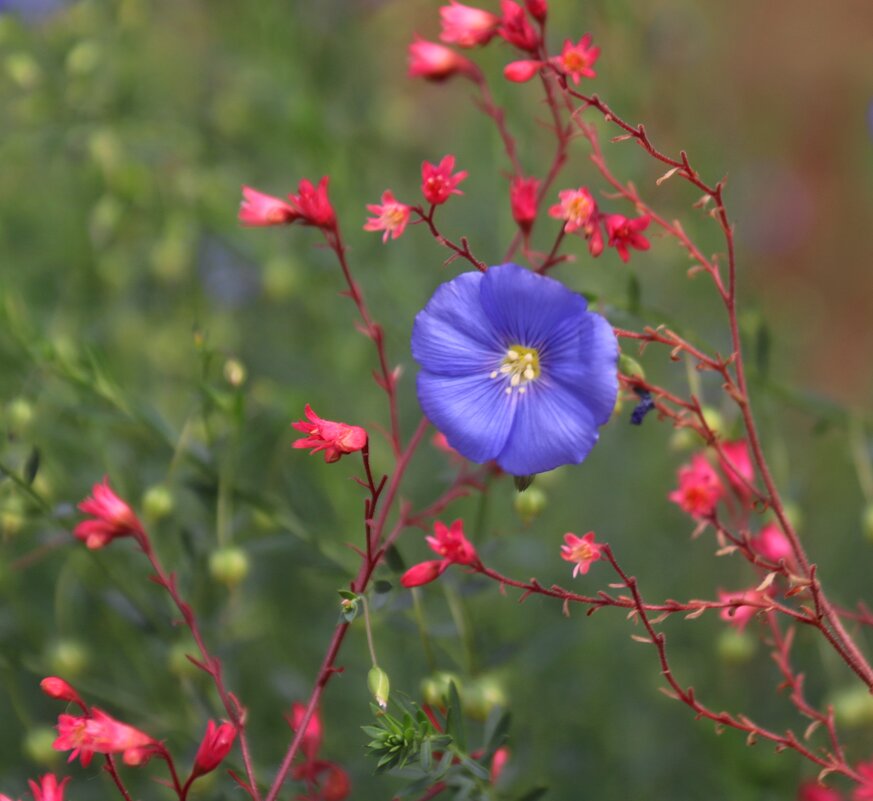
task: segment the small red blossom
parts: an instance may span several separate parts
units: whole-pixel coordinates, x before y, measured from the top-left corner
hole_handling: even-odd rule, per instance
[[[749,486],[754,480],[755,473],[750,456],[747,442],[743,440],[733,441],[721,444],[722,467],[723,473],[734,488],[742,495],[747,495],[749,491]]]
[[[369,438],[364,428],[320,418],[312,409],[310,405],[306,403],[305,414],[309,421],[297,421],[291,424],[294,428],[308,435],[293,442],[293,448],[312,448],[311,454],[324,450],[325,463],[337,462],[342,456],[363,449],[367,444]]]
[[[495,751],[492,760],[490,770],[490,780],[491,784],[497,784],[504,769],[509,760],[510,754],[508,747],[502,746]]]
[[[682,466],[678,472],[678,488],[668,495],[669,500],[677,504],[686,512],[696,519],[701,520],[712,515],[719,500],[723,497],[724,491],[723,485],[718,475],[709,463],[704,455],[696,454],[692,459],[691,464]]]
[[[397,201],[390,190],[386,190],[382,195],[380,204],[367,204],[367,210],[377,216],[367,220],[364,226],[365,231],[384,231],[382,239],[383,243],[387,242],[389,237],[396,239],[403,234],[409,220],[411,210],[409,206]]]
[[[243,197],[238,214],[239,223],[249,226],[264,226],[285,225],[293,223],[299,216],[298,212],[290,205],[281,199],[260,192],[248,186],[242,186]]]
[[[49,773],[40,777],[38,781],[30,780],[28,781],[34,800],[35,801],[63,801],[65,785],[70,781],[70,777],[66,777],[59,782],[55,775]]]
[[[521,230],[525,233],[529,232],[537,216],[537,207],[538,191],[540,183],[536,177],[525,178],[520,176],[514,176],[510,185],[510,204],[513,218]]]
[[[79,757],[83,766],[87,766],[95,753],[109,754],[122,753],[125,764],[141,764],[145,758],[158,744],[148,735],[133,727],[116,720],[98,708],[93,707],[90,716],[77,716],[61,714],[58,719],[58,736],[53,744],[53,749],[61,751],[72,750],[68,762]]]
[[[447,154],[436,166],[427,162],[422,163],[422,192],[426,200],[433,205],[439,205],[445,203],[451,195],[456,194],[460,195],[464,193],[457,189],[457,185],[467,177],[467,171],[460,171],[452,175],[455,164],[455,157]]]
[[[859,763],[856,767],[857,772],[862,776],[862,781],[852,790],[852,801],[873,801],[873,761]]]
[[[765,593],[753,590],[734,592],[726,592],[719,590],[719,601],[725,603],[744,601],[754,605],[741,604],[723,607],[720,612],[720,618],[741,631],[744,629],[753,616],[761,610],[761,604],[766,603],[769,599]]]
[[[797,801],[843,801],[843,796],[837,790],[830,788],[824,786],[815,781],[807,781],[798,788]]]
[[[609,238],[609,246],[615,247],[623,262],[628,262],[630,256],[628,247],[643,251],[650,249],[649,240],[640,233],[649,226],[651,218],[648,214],[637,218],[628,218],[618,214],[611,215],[604,215],[604,220]]]
[[[309,720],[301,740],[300,750],[308,763],[315,760],[321,745],[323,734],[323,728],[319,710],[316,708]],[[297,732],[302,724],[307,706],[299,702],[293,702],[290,715],[285,717],[293,731]]]
[[[600,559],[603,544],[595,542],[595,533],[592,531],[587,533],[581,538],[569,532],[564,535],[565,544],[561,546],[561,556],[564,560],[576,563],[573,572],[573,577],[587,574],[592,563]]]
[[[334,763],[327,763],[326,771],[326,775],[321,781],[321,786],[320,797],[321,801],[342,801],[349,795],[351,787],[351,783],[347,772],[340,766]]]
[[[420,586],[430,583],[438,578],[451,563],[446,560],[430,560],[415,565],[405,571],[400,580],[402,586],[409,588]]]
[[[92,488],[92,494],[78,505],[78,509],[94,518],[80,523],[75,527],[73,533],[75,537],[83,541],[89,549],[97,549],[105,546],[114,539],[126,536],[132,536],[139,539],[145,536],[143,526],[129,506],[115,494],[109,485],[108,477],[104,477],[102,484],[95,484]]]
[[[474,566],[478,564],[479,560],[474,547],[464,535],[462,520],[455,520],[449,528],[439,521],[434,521],[434,536],[429,536],[425,539],[433,551],[451,563]]]
[[[521,50],[535,54],[540,44],[540,36],[527,18],[525,11],[515,0],[501,0],[502,19],[498,31],[499,35],[508,42]]]
[[[771,523],[763,527],[757,537],[751,539],[749,543],[752,550],[774,563],[783,560],[790,560],[794,552],[788,539],[779,527]]]
[[[544,22],[547,16],[548,7],[547,0],[526,0],[526,7],[528,11],[534,19],[541,23]]]
[[[521,83],[529,81],[537,75],[543,66],[543,62],[538,60],[518,60],[510,63],[504,67],[504,77],[508,80],[514,82]]]
[[[586,33],[575,46],[571,40],[566,40],[561,54],[551,59],[553,63],[569,76],[577,86],[582,77],[591,78],[597,77],[593,67],[600,54],[600,48],[591,46],[592,36]]]
[[[577,189],[561,190],[559,194],[559,203],[550,207],[549,214],[553,218],[565,220],[564,232],[572,233],[592,222],[597,217],[597,205],[588,189],[581,187]]]
[[[45,695],[54,699],[76,704],[84,708],[84,704],[80,697],[73,687],[67,682],[61,678],[52,676],[44,678],[40,683],[40,687]]]
[[[210,719],[207,724],[207,728],[196,755],[192,772],[192,776],[201,776],[214,770],[225,758],[232,748],[237,733],[235,725],[225,721],[218,725]]]
[[[336,217],[328,197],[328,176],[323,176],[316,187],[307,179],[303,179],[298,183],[298,195],[289,195],[289,201],[296,212],[302,224],[318,227],[327,231],[333,230],[336,225]]]
[[[482,9],[468,6],[451,0],[451,5],[440,7],[440,13],[442,28],[440,39],[444,42],[468,48],[487,44],[496,33],[500,21],[499,17]]]
[[[477,69],[471,61],[443,45],[416,37],[408,47],[409,63],[408,73],[410,77],[421,77],[434,81],[443,81],[456,74],[460,74],[474,77],[477,73]]]

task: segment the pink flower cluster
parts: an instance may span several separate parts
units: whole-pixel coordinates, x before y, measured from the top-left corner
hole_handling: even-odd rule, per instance
[[[282,225],[289,225],[296,222],[305,225],[317,227],[327,232],[336,231],[336,216],[328,197],[328,177],[324,176],[316,187],[307,179],[300,180],[297,195],[288,195],[288,202],[243,185],[243,200],[240,206],[238,218],[242,224],[255,227]]]
[[[435,580],[452,564],[464,565],[477,569],[482,566],[474,547],[464,535],[462,520],[455,520],[449,528],[437,520],[434,524],[434,536],[427,536],[426,540],[431,549],[442,558],[419,563],[408,569],[401,578],[401,584],[408,588],[424,585]]]

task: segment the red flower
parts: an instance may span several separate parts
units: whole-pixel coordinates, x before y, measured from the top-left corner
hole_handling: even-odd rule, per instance
[[[561,54],[550,60],[570,77],[576,85],[582,77],[594,78],[596,74],[593,67],[600,53],[600,48],[591,46],[591,34],[585,34],[575,46],[571,40],[566,40]]]
[[[305,410],[306,416],[310,422],[298,421],[292,423],[293,428],[306,433],[306,437],[300,438],[293,443],[293,448],[312,448],[310,454],[325,450],[324,458],[327,463],[337,462],[343,454],[349,454],[362,449],[366,446],[368,439],[367,433],[363,428],[343,423],[326,420],[315,414],[310,405],[306,403]]]
[[[323,730],[319,712],[316,707],[308,722],[300,744],[300,750],[308,763],[315,760],[321,745]],[[305,704],[294,702],[292,706],[291,714],[285,717],[293,731],[297,732],[301,725],[307,708]]]
[[[410,217],[410,206],[396,201],[391,190],[386,190],[382,195],[380,204],[370,204],[366,206],[369,211],[377,216],[367,220],[364,226],[365,231],[385,231],[382,238],[384,244],[390,235],[394,240],[402,235]]]
[[[334,211],[329,201],[327,188],[329,180],[328,176],[323,176],[316,188],[308,179],[303,179],[298,183],[298,195],[289,195],[290,204],[301,220],[302,224],[314,226],[327,230],[334,230],[336,223],[336,219]]]
[[[757,537],[751,539],[749,544],[753,550],[773,562],[778,562],[782,560],[790,560],[793,555],[793,549],[788,539],[778,526],[772,523],[763,527]]]
[[[440,12],[442,28],[440,39],[445,42],[463,47],[470,47],[487,44],[495,34],[500,23],[500,18],[493,14],[484,10],[464,5],[455,1],[451,0],[451,5],[441,7]]]
[[[544,63],[538,60],[520,60],[512,62],[504,67],[504,76],[507,80],[520,83],[529,81],[538,74]]]
[[[211,719],[207,724],[207,728],[196,755],[192,772],[192,776],[201,776],[212,771],[221,763],[231,750],[237,733],[235,726],[228,722],[223,722],[218,726]]]
[[[260,192],[248,186],[243,186],[242,190],[244,198],[239,209],[238,218],[241,223],[248,226],[267,226],[291,224],[300,216],[292,206],[280,199]]]
[[[527,18],[524,10],[515,0],[501,0],[502,20],[498,32],[507,42],[524,51],[536,54],[540,43],[540,37]]]
[[[28,781],[34,800],[35,801],[63,801],[64,791],[66,784],[70,781],[70,777],[66,777],[59,782],[56,776],[52,774],[46,774],[39,778],[38,782],[33,780]]]
[[[76,716],[61,714],[58,719],[58,729],[59,735],[53,743],[53,749],[61,751],[72,750],[68,762],[79,756],[83,766],[87,766],[95,753],[109,754],[114,753],[122,753],[126,764],[141,764],[159,746],[150,736],[128,725],[116,720],[98,708],[93,707],[90,716]]]
[[[513,218],[523,232],[528,233],[537,215],[537,195],[540,181],[535,177],[527,178],[516,176],[511,180],[510,191],[510,201]]]
[[[343,768],[334,763],[328,763],[326,769],[326,775],[321,781],[321,789],[320,798],[324,801],[343,801],[349,794],[351,787],[349,776]]]
[[[691,464],[682,466],[678,472],[678,488],[668,495],[669,500],[677,504],[686,512],[698,520],[711,516],[724,493],[723,485],[718,475],[702,454],[696,454],[692,459]]]
[[[526,7],[531,16],[533,17],[541,23],[545,21],[548,9],[547,0],[526,0]]]
[[[77,704],[84,707],[84,704],[75,690],[69,683],[58,677],[46,677],[40,683],[40,687],[44,693],[51,698]]]
[[[586,575],[592,563],[600,559],[603,543],[595,543],[595,535],[592,530],[580,538],[571,533],[565,533],[564,538],[565,544],[561,546],[561,555],[564,560],[576,563],[573,572],[574,578],[579,574]]]
[[[139,540],[145,536],[142,524],[128,505],[116,495],[109,485],[108,477],[104,477],[103,484],[95,484],[92,488],[92,495],[78,505],[79,510],[95,518],[78,523],[73,532],[74,536],[83,541],[89,549],[95,549],[103,547],[117,537],[132,536]]]
[[[719,602],[747,601],[756,605],[739,604],[734,606],[727,606],[720,610],[720,617],[723,621],[727,622],[739,630],[742,631],[754,615],[761,611],[761,604],[769,602],[769,598],[765,593],[753,590],[734,592],[726,592],[719,590]]]
[[[451,563],[446,560],[431,560],[414,565],[405,572],[401,578],[401,585],[407,588],[428,584],[438,578]]]
[[[749,491],[749,486],[754,480],[755,475],[746,440],[733,441],[721,444],[722,469],[728,480],[741,495],[747,495]]]
[[[549,214],[553,218],[565,220],[564,232],[572,233],[579,229],[583,228],[594,221],[597,215],[597,205],[588,189],[583,186],[577,189],[563,190],[559,192],[559,203],[550,207]]]
[[[401,584],[405,587],[413,587],[429,583],[439,577],[450,564],[468,565],[475,568],[480,566],[480,561],[474,547],[464,535],[462,520],[455,520],[449,528],[439,521],[434,522],[434,536],[426,536],[426,541],[433,551],[443,558],[420,563],[407,570],[401,578]]]
[[[439,44],[416,37],[408,47],[409,67],[408,73],[410,77],[422,77],[429,80],[442,81],[457,73],[472,77],[476,75],[477,69],[473,63],[449,48]]]
[[[852,792],[852,801],[873,801],[873,761],[865,763],[860,763],[856,766],[856,770],[862,775],[862,782],[854,788]]]
[[[798,790],[797,801],[842,801],[842,795],[836,790],[824,786],[815,781],[809,781],[801,785]]]
[[[467,171],[461,171],[452,175],[455,164],[455,156],[447,155],[435,166],[425,161],[422,165],[422,192],[426,200],[435,206],[446,202],[452,194],[460,195],[464,193],[457,189],[457,185],[467,177]]]
[[[617,214],[603,216],[609,238],[609,245],[616,248],[621,259],[626,263],[629,259],[628,246],[643,251],[651,248],[648,239],[640,233],[647,228],[651,220],[649,215],[631,219]]]

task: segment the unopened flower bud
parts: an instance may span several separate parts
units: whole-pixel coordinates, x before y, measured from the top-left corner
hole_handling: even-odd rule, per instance
[[[55,642],[49,651],[48,660],[53,672],[72,677],[80,675],[88,665],[90,657],[87,647],[78,641],[70,639],[62,639]]]
[[[246,369],[242,362],[232,357],[225,362],[223,370],[224,378],[232,387],[237,388],[241,387],[245,382],[247,374]]]
[[[162,484],[157,484],[148,488],[143,495],[142,502],[143,513],[146,518],[152,521],[156,521],[166,517],[173,511],[175,504],[173,495],[169,488]]]
[[[370,691],[380,708],[386,710],[390,691],[390,684],[388,674],[378,666],[373,666],[368,673],[368,686]]]
[[[638,378],[645,381],[645,373],[643,368],[637,360],[627,354],[621,353],[619,357],[619,361],[618,366],[621,373],[632,378]]]
[[[520,83],[529,81],[537,75],[543,66],[543,62],[536,60],[519,60],[510,63],[504,67],[504,76],[507,80]]]
[[[529,524],[544,510],[547,504],[547,496],[538,486],[533,486],[523,493],[517,493],[514,497],[513,505],[516,512],[525,525]]]
[[[496,677],[487,675],[480,677],[465,687],[461,696],[463,712],[474,720],[484,721],[494,707],[505,707],[507,702],[506,694],[501,682]]]
[[[50,766],[59,761],[60,755],[53,747],[53,743],[57,736],[57,732],[49,726],[40,726],[28,730],[23,741],[23,751],[28,758],[41,765]]]
[[[852,727],[856,727],[873,723],[873,697],[865,687],[846,687],[834,692],[831,701],[836,719],[838,724]]]
[[[211,577],[222,583],[230,589],[235,588],[245,579],[249,572],[250,566],[249,559],[245,551],[240,548],[231,546],[219,549],[212,553],[209,560],[209,570]]]
[[[725,629],[720,633],[717,643],[718,656],[727,664],[743,664],[748,662],[755,653],[757,640],[747,632],[730,627]]]
[[[52,676],[44,678],[40,683],[40,686],[44,694],[53,699],[80,704],[81,700],[74,688],[66,681],[58,677]]]
[[[722,437],[726,429],[725,421],[721,413],[715,408],[704,405],[701,409],[703,418],[708,428],[717,436]]]
[[[15,432],[19,431],[27,427],[33,419],[34,415],[33,407],[30,402],[23,398],[19,397],[10,401],[6,407],[6,420],[8,428]]]
[[[548,7],[547,0],[526,0],[525,4],[528,11],[534,19],[542,23],[546,19]]]
[[[236,737],[236,728],[230,722],[223,722],[219,725],[210,719],[196,756],[192,775],[199,776],[211,772],[221,763],[230,751]]]
[[[457,688],[463,693],[463,689],[460,680],[456,674],[446,671],[440,671],[429,676],[422,680],[420,688],[423,699],[428,705],[436,707],[445,708],[447,704],[450,683],[454,683]]]
[[[427,584],[433,581],[439,577],[445,569],[448,563],[444,560],[431,560],[414,565],[405,572],[401,578],[401,584],[403,587],[410,588]]]

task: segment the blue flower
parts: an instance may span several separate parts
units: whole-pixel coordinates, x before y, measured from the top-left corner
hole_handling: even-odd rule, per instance
[[[479,272],[464,273],[439,287],[414,322],[411,344],[413,356],[422,367],[417,384],[419,401],[427,417],[462,456],[479,463],[492,460],[511,475],[526,476],[584,460],[599,437],[598,427],[607,422],[614,408],[618,386],[617,370],[618,344],[611,326],[602,316],[587,310],[586,300],[557,281],[510,263]]]

